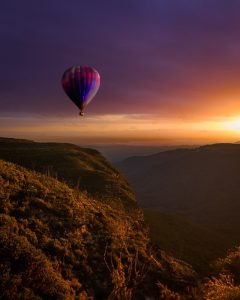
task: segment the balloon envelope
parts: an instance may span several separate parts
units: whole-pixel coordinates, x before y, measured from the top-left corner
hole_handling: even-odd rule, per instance
[[[98,72],[94,68],[81,66],[72,66],[63,73],[62,80],[62,85],[64,90],[68,96],[80,110],[81,113],[94,97],[96,94],[100,86],[100,76]]]

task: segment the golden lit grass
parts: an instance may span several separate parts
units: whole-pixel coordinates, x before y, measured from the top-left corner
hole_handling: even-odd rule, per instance
[[[155,284],[160,281],[170,290],[175,289],[174,293],[186,294],[188,286],[194,286],[196,281],[191,267],[166,255],[158,250],[151,247],[141,211],[137,209],[129,214],[124,210],[95,200],[84,193],[71,189],[65,184],[45,175],[27,170],[8,162],[0,161],[0,254],[1,260],[0,269],[0,295],[2,299],[108,299],[141,299],[147,295],[159,295],[162,289]]]

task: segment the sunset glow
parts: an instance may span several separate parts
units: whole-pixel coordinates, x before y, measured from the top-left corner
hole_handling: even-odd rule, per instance
[[[170,144],[214,142],[236,142],[240,137],[240,118],[219,118],[203,120],[185,120],[170,118],[162,118],[156,115],[146,115],[142,114],[132,115],[101,115],[89,116],[81,120],[78,116],[73,118],[51,118],[47,117],[21,118],[2,118],[0,132],[1,136],[14,136],[23,138],[25,137],[38,140],[69,141],[81,143],[92,143],[96,142],[113,143],[123,142],[130,143],[141,143],[149,142],[155,144]]]
[[[225,127],[227,131],[228,130],[233,132],[238,131],[236,132],[240,133],[240,117],[236,117],[238,118],[235,118],[232,120],[227,121],[223,123],[223,127]]]
[[[109,1],[102,3],[96,1],[73,5],[76,9],[71,9],[65,0],[53,7],[47,2],[36,8],[34,3],[29,0],[26,6],[15,0],[15,9],[6,4],[1,10],[3,23],[1,78],[0,85],[0,132],[2,136],[22,137],[40,140],[53,140],[108,143],[139,143],[143,142],[156,143],[175,143],[234,142],[240,140],[240,50],[239,35],[240,29],[239,14],[240,4],[226,5],[222,2],[212,6],[209,1],[186,1],[182,3],[173,1],[153,1],[151,5],[143,1],[130,5],[127,0],[117,4]],[[76,64],[90,65],[98,70],[101,77],[101,85],[98,93],[86,110],[84,118],[79,118],[77,108],[63,91],[61,84],[61,76],[68,67]],[[80,6],[84,13],[79,17]],[[93,16],[90,24],[88,15]]]

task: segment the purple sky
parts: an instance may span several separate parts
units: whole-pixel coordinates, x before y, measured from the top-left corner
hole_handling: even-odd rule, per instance
[[[94,66],[101,74],[101,85],[99,93],[87,109],[87,114],[91,116],[132,114],[136,115],[147,114],[146,124],[153,115],[153,123],[156,118],[178,118],[182,120],[228,117],[240,115],[240,1],[236,0],[150,0],[123,0],[119,1],[109,0],[67,0],[45,0],[41,1],[25,0],[7,0],[0,3],[1,36],[0,59],[1,63],[0,84],[0,125],[4,126],[7,117],[10,124],[15,119],[25,117],[70,118],[78,113],[76,108],[61,89],[60,80],[65,69],[74,64]]]

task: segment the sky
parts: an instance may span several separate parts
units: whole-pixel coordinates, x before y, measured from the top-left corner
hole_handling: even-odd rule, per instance
[[[25,0],[2,0],[0,4],[0,35],[1,39],[0,56],[0,136],[28,138],[39,140],[55,140],[94,143],[155,143],[170,144],[179,143],[232,142],[240,140],[240,0],[210,0],[123,0],[119,1],[111,0],[50,0],[35,1]],[[97,69],[101,76],[101,86],[97,95],[87,108],[84,118],[79,117],[77,109],[64,93],[60,83],[63,72],[72,65],[89,65]]]

